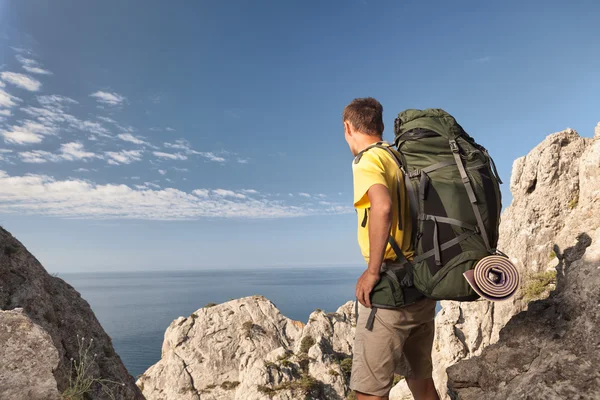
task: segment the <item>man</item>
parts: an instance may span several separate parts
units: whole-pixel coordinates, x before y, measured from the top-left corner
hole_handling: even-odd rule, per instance
[[[407,259],[412,259],[410,211],[402,174],[391,155],[384,149],[373,147],[376,143],[384,142],[382,138],[384,127],[382,116],[383,108],[379,102],[372,98],[360,98],[354,100],[343,111],[343,121],[346,140],[355,159],[353,164],[354,186],[354,205],[358,213],[358,242],[369,267],[357,281],[356,296],[359,304],[350,387],[356,392],[358,400],[375,399],[387,399],[393,384],[394,373],[404,376],[413,395],[416,400],[439,400],[432,378],[432,367],[431,354],[434,330],[435,301],[427,299],[396,309],[378,308],[371,331],[365,327],[371,308],[370,294],[380,279],[380,268],[384,262],[393,262],[399,258],[388,243],[391,234]],[[398,225],[398,218],[402,218],[403,223]]]

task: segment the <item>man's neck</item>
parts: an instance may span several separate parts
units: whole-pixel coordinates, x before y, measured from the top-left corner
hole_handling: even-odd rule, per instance
[[[365,150],[365,149],[374,144],[383,141],[382,137],[378,137],[367,135],[362,135],[357,141],[358,152]]]

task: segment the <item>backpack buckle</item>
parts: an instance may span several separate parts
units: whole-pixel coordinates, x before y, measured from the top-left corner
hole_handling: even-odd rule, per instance
[[[449,144],[450,144],[450,148],[453,153],[459,153],[460,150],[458,145],[456,141],[452,140]]]
[[[410,171],[408,174],[409,178],[413,179],[414,178],[420,177],[421,173],[421,170],[419,169],[415,169],[417,170]]]

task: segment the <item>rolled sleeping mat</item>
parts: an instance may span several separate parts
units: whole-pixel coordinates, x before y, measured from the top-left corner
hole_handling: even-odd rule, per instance
[[[516,268],[512,262],[506,257],[498,255],[492,255],[483,258],[476,264],[475,268],[464,273],[463,274],[472,288],[483,298],[493,301],[498,301],[507,300],[515,294],[519,284],[519,276]]]

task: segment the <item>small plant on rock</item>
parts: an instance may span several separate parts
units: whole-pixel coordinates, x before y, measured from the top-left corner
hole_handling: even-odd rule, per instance
[[[310,336],[306,336],[302,339],[300,349],[300,353],[307,354],[310,348],[315,344],[315,340]]]
[[[69,379],[69,384],[67,388],[62,394],[62,400],[84,400],[92,391],[96,385],[100,385],[102,392],[113,400],[115,397],[110,386],[124,386],[124,384],[110,380],[94,377],[91,375],[90,368],[97,357],[97,354],[92,354],[91,350],[93,346],[93,338],[86,342],[86,338],[77,336],[78,350],[78,359],[71,358],[71,365]]]

